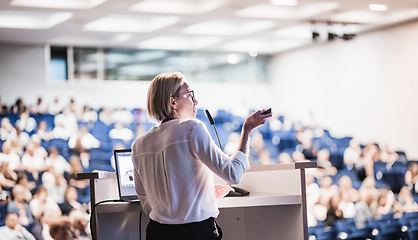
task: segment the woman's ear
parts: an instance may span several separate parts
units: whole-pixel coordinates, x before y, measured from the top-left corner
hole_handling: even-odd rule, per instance
[[[176,100],[172,97],[170,97],[170,105],[172,109],[177,109],[177,107]]]

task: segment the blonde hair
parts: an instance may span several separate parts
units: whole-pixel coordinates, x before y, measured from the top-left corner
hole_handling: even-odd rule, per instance
[[[172,73],[164,73],[160,74],[154,78],[148,90],[147,101],[147,108],[148,114],[160,122],[164,119],[168,119],[173,117],[174,113],[170,105],[170,99],[171,97],[175,98],[179,96],[179,92],[180,88],[184,81],[184,75],[179,72]]]

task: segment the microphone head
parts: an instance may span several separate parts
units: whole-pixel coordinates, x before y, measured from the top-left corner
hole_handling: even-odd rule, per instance
[[[205,112],[209,120],[211,125],[214,125],[215,123],[211,115],[207,109],[206,108]]]

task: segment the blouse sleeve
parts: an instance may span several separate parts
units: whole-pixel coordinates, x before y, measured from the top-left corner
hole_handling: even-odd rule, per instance
[[[210,135],[206,127],[203,122],[197,121],[192,131],[190,141],[190,150],[192,154],[198,158],[213,172],[221,178],[231,184],[237,184],[240,182],[243,175],[250,167],[249,166],[247,155],[240,151],[236,151],[232,156],[226,154],[215,144]]]

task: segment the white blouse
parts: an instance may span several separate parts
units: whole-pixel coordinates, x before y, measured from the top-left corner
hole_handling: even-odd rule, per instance
[[[134,168],[134,178],[137,195],[144,210],[153,220],[164,224],[178,224],[202,221],[210,217],[217,217],[219,213],[215,198],[213,172],[228,183],[239,183],[245,171],[249,169],[249,164],[247,155],[239,151],[230,156],[224,153],[212,140],[204,123],[196,119],[184,120],[175,119],[152,128],[145,134],[134,141],[132,148],[132,156]]]

